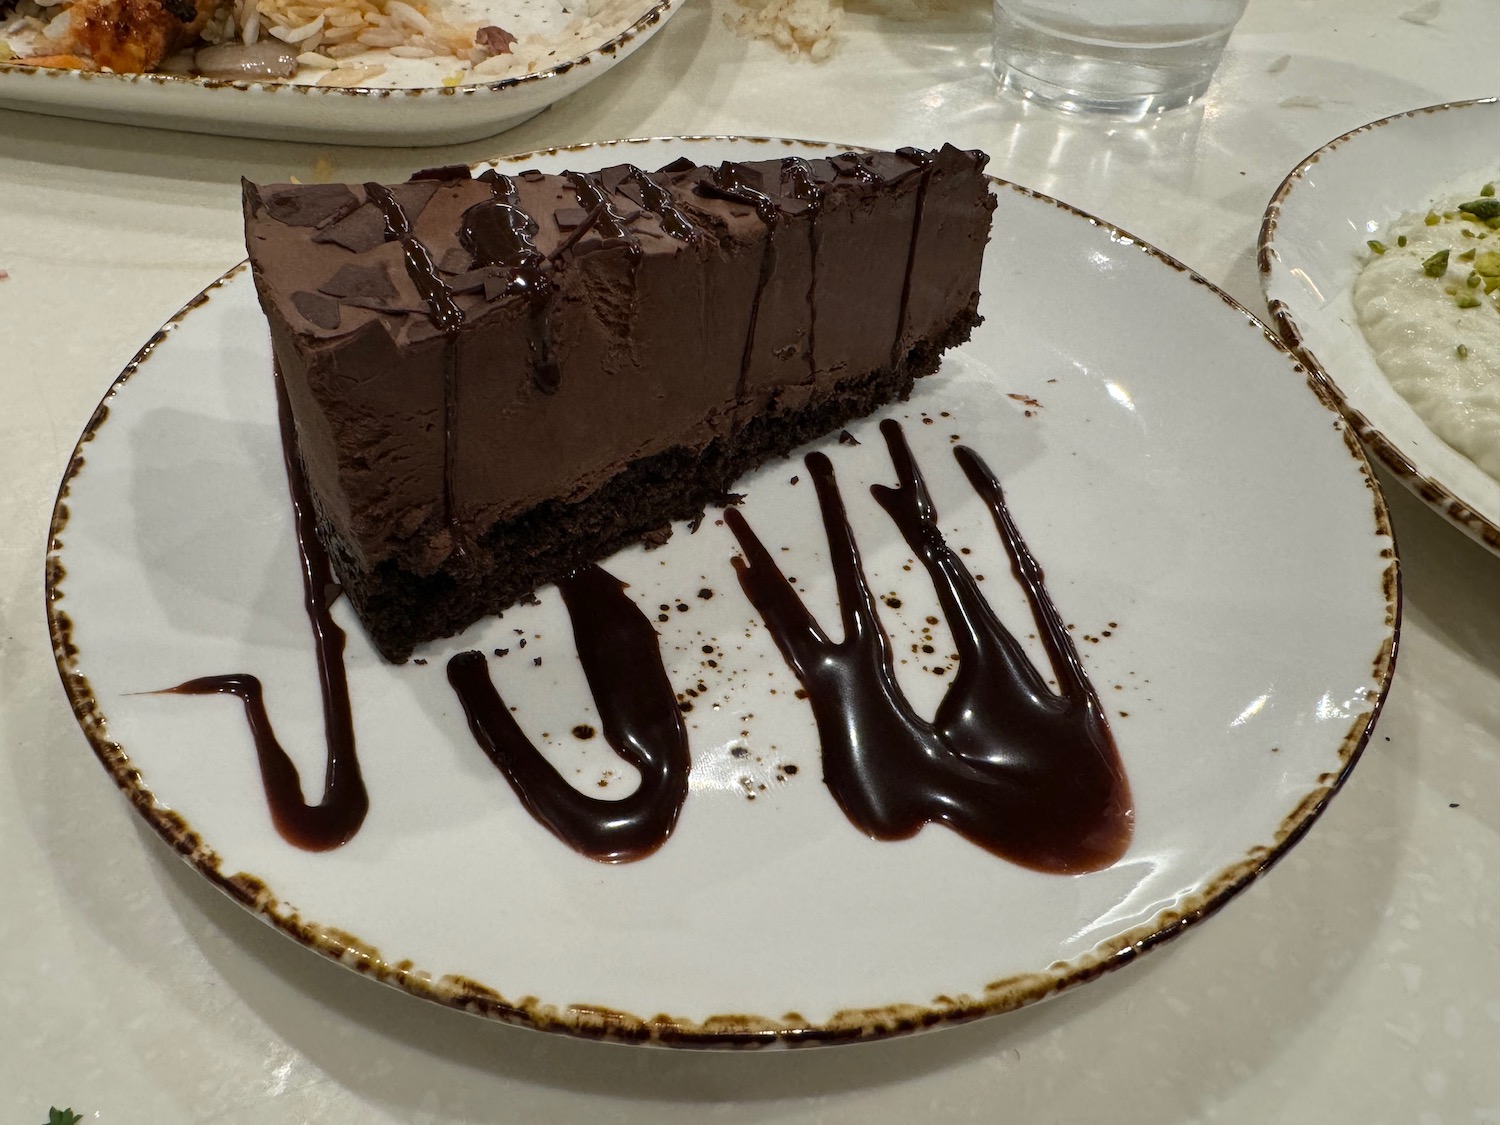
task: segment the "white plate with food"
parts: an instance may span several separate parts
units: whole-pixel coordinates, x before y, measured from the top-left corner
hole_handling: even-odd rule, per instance
[[[391,666],[336,601],[367,815],[343,846],[309,851],[276,829],[244,708],[223,694],[163,691],[203,677],[254,674],[283,752],[303,779],[324,776],[326,742],[265,327],[247,268],[232,269],[141,350],[90,421],[60,491],[49,554],[47,601],[60,673],[90,744],[143,818],[203,875],[291,938],[372,978],[479,1015],[591,1037],[697,1046],[785,1045],[865,1039],[1005,1012],[1121,967],[1216,910],[1294,845],[1344,780],[1367,740],[1392,676],[1399,606],[1398,570],[1382,498],[1359,446],[1293,357],[1243,308],[1184,267],[1121,231],[1050,199],[999,181],[977,331],[903,402],[741,480],[740,520],[715,511],[653,551],[631,547],[603,563],[648,622],[683,719],[692,764],[677,826],[654,852],[627,864],[592,860],[535,821],[472,736],[449,678],[454,657],[485,666],[525,735],[578,790],[611,800],[635,789],[635,772],[607,749],[557,588]],[[1083,677],[1118,754],[1108,832],[1080,864],[1048,864],[931,823],[898,840],[866,836],[823,784],[827,756],[803,689],[746,590],[779,567],[814,617],[836,631],[841,610],[829,494],[835,480],[872,596],[865,609],[892,644],[891,681],[922,727],[971,669],[938,587],[955,575],[1007,625],[1042,684]],[[605,144],[502,161],[506,171],[832,155],[841,149],[802,142],[684,138]],[[896,517],[868,487],[905,480],[916,466],[927,479],[947,578],[915,561]],[[1013,572],[997,506],[1004,506],[1046,576],[1023,565]],[[1005,487],[986,493],[977,458]],[[1057,700],[1044,686],[1027,707]],[[746,526],[767,550],[752,556]]]
[[[1282,183],[1268,206],[1260,235],[1259,272],[1273,322],[1341,407],[1367,449],[1431,507],[1492,551],[1500,552],[1500,308],[1497,303],[1500,208],[1492,194],[1500,184],[1500,156],[1493,141],[1500,132],[1500,102],[1489,99],[1435,106],[1391,116],[1341,136],[1308,157]],[[1483,214],[1463,210],[1476,203]]]
[[[512,128],[601,75],[641,47],[677,11],[677,0],[298,0],[0,0],[0,107],[95,120],[230,135],[363,145],[439,145],[490,136]]]

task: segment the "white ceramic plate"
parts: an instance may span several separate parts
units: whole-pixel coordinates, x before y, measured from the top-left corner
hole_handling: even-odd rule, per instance
[[[241,707],[229,697],[142,694],[206,674],[247,670],[263,678],[273,723],[310,785],[323,775],[321,718],[279,448],[268,342],[247,271],[231,270],[141,351],[90,422],[61,491],[49,564],[49,605],[62,677],[95,750],[144,817],[210,879],[305,945],[418,995],[494,1017],[591,1036],[719,1046],[871,1037],[1008,1010],[1121,965],[1220,906],[1298,839],[1354,764],[1389,684],[1398,618],[1397,566],[1378,488],[1346,426],[1257,320],[1187,269],[1112,227],[1018,187],[1001,184],[984,281],[984,326],[888,417],[900,421],[932,488],[945,530],[1019,637],[1035,633],[986,511],[951,456],[956,434],[992,465],[1107,706],[1136,801],[1135,839],[1120,863],[1097,873],[1066,877],[1023,870],[934,825],[901,843],[874,841],[852,827],[821,784],[817,735],[796,683],[735,581],[733,536],[712,517],[653,552],[627,550],[606,562],[657,625],[671,681],[690,703],[691,790],[675,834],[649,859],[611,867],[578,856],[532,820],[472,740],[443,672],[451,653],[508,649],[489,669],[527,733],[589,792],[628,793],[634,780],[598,739],[579,741],[573,726],[596,722],[556,590],[394,668],[380,661],[350,618],[349,673],[371,810],[361,832],[342,849],[317,855],[292,848],[271,828]],[[874,589],[903,603],[879,609],[901,659],[897,677],[918,710],[930,715],[954,673],[934,591],[866,487],[895,477],[873,418],[851,429],[861,445],[826,440]],[[748,476],[742,510],[825,623],[838,621],[827,550],[806,466],[792,458]],[[701,138],[618,143],[504,162],[511,170],[828,153],[839,149],[796,142]]]
[[[1496,137],[1500,135],[1500,102],[1490,99],[1429,107],[1385,118],[1341,136],[1308,157],[1282,183],[1268,206],[1260,235],[1259,266],[1262,285],[1275,325],[1347,415],[1365,447],[1436,511],[1493,551],[1500,553],[1500,484],[1436,435],[1386,380],[1359,328],[1351,301],[1352,286],[1366,252],[1366,241],[1403,214],[1424,212],[1431,201],[1477,187],[1497,159]]]
[[[642,46],[676,11],[680,0],[617,0],[602,35],[558,38],[557,57],[535,71],[484,82],[444,86],[444,66],[431,60],[381,59],[388,71],[365,87],[341,88],[312,85],[318,73],[305,70],[292,82],[227,81],[170,75],[96,73],[0,64],[0,107],[109,122],[227,135],[359,145],[429,145],[450,144],[495,135],[519,124],[598,77]],[[542,27],[559,22],[552,11],[565,9],[554,0],[452,0],[476,11],[490,12],[490,23]],[[519,11],[530,11],[521,24]]]

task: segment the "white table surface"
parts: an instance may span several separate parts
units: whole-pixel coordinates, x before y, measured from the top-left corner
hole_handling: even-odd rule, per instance
[[[567,102],[500,138],[441,149],[377,150],[232,140],[0,112],[0,335],[0,971],[0,1120],[38,1125],[55,1104],[104,1122],[267,1122],[712,1121],[1337,1122],[1469,1125],[1500,1122],[1500,563],[1385,478],[1404,569],[1405,615],[1395,684],[1365,756],[1323,819],[1275,870],[1198,929],[1128,969],[1032,1009],[936,1033],[859,1047],[740,1055],[663,1051],[586,1043],[488,1023],[414,1000],[318,959],[230,903],[166,850],[121,799],[74,724],[53,666],[44,615],[42,569],[49,512],[64,464],[94,405],[135,349],[190,296],[242,255],[237,179],[311,178],[321,160],[341,179],[401,178],[415,168],[597,138],[698,133],[798,136],[884,146],[952,142],[989,151],[994,171],[1112,220],[1181,259],[1261,313],[1253,247],[1263,206],[1287,170],[1331,137],[1395,111],[1498,92],[1500,33],[1493,0],[1444,0],[1427,24],[1404,19],[1417,0],[1254,0],[1203,107],[1141,128],[1062,117],[998,99],[988,71],[988,9],[980,3],[915,23],[851,13],[833,60],[812,65],[728,32],[723,0],[696,0],[638,54]]]

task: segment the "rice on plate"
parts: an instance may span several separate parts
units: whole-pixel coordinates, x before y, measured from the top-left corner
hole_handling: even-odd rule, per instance
[[[0,0],[0,63],[122,73],[170,73],[220,79],[273,80],[342,87],[451,86],[486,83],[539,71],[581,54],[630,26],[650,4],[650,0]]]

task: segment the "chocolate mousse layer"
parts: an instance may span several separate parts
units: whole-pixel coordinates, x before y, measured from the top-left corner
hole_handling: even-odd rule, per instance
[[[907,393],[977,322],[978,276],[993,207],[980,153],[949,148],[699,166],[682,160],[654,173],[623,164],[594,173],[471,175],[463,168],[433,170],[400,185],[244,185],[247,244],[324,540],[344,589],[378,649],[390,660],[405,660],[416,643],[455,633],[562,575],[723,499],[739,474]]]

